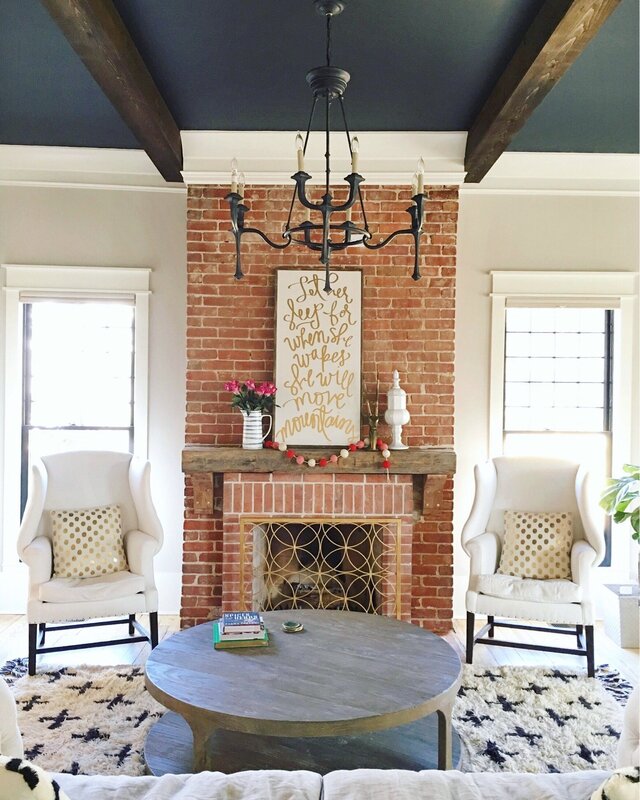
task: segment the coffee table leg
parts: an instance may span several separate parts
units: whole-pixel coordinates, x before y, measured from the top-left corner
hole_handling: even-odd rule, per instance
[[[207,744],[212,732],[211,728],[207,725],[196,719],[185,718],[191,728],[193,739],[193,772],[195,773],[207,770],[208,764]]]
[[[437,709],[438,723],[438,769],[443,770],[448,770],[452,769],[452,704],[441,709]]]

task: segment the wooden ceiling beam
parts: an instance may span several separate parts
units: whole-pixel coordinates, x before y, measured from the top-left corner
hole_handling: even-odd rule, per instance
[[[181,182],[182,150],[179,129],[122,20],[111,0],[41,0],[73,48],[127,125],[132,131],[166,181]]]
[[[546,0],[470,128],[467,140],[465,158],[466,182],[475,183],[480,182],[546,95],[575,61],[618,5],[621,0]]]

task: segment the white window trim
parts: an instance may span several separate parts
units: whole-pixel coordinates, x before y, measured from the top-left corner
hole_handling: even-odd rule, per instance
[[[2,473],[3,496],[0,500],[0,517],[4,523],[0,554],[0,570],[17,564],[18,560],[15,544],[19,523],[21,445],[20,430],[22,391],[22,329],[21,300],[31,294],[70,297],[132,297],[136,312],[135,331],[134,447],[135,454],[147,458],[148,443],[149,302],[150,268],[81,267],[3,264],[1,268],[3,292],[5,296],[4,353],[4,439]]]
[[[506,309],[509,305],[586,305],[619,310],[619,322],[615,336],[613,417],[612,424],[612,466],[614,474],[619,474],[622,464],[631,462],[635,452],[640,452],[640,442],[634,446],[632,439],[634,428],[633,419],[634,397],[640,402],[640,380],[632,367],[639,355],[640,346],[635,340],[634,328],[638,314],[638,276],[632,272],[512,271],[491,271],[491,337],[489,403],[489,458],[503,455],[504,366]],[[611,568],[603,568],[603,572],[610,570],[612,578],[628,566],[623,548],[616,548]]]

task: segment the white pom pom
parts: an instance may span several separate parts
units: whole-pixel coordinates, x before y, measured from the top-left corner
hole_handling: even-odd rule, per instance
[[[278,446],[278,450],[282,452],[285,452],[287,449],[287,445],[284,443],[280,443]]]
[[[364,444],[368,447],[370,443],[370,441],[369,437],[365,437],[363,440]]]
[[[390,457],[391,454],[389,450],[388,449],[384,449],[382,452],[382,456],[386,459]]]
[[[308,459],[307,463],[309,467],[315,467],[316,463],[316,460],[312,458]]]
[[[344,459],[348,458],[349,454],[349,451],[346,449],[342,449],[340,452],[340,457]]]

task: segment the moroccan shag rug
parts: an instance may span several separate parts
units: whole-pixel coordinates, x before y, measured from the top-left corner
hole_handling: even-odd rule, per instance
[[[481,669],[465,665],[463,681],[454,710],[454,723],[463,743],[463,771],[559,772],[586,769],[613,769],[624,707],[631,688],[613,669],[599,667],[596,680],[569,671],[541,668],[509,667]],[[19,725],[22,731],[27,759],[32,759],[47,771],[110,775],[142,775],[145,771],[143,748],[148,729],[165,711],[144,688],[143,668],[134,666],[61,668],[26,677],[26,659],[15,659],[0,668],[17,701]]]
[[[590,679],[583,673],[550,668],[506,667],[484,669],[466,665],[453,716],[453,723],[463,743],[463,770],[471,772],[485,771],[547,773],[591,769],[614,769],[625,703],[631,691],[630,685],[605,665],[597,670],[597,679]]]
[[[143,755],[144,743],[150,726],[165,713],[166,709],[155,701],[145,689],[143,668],[131,666],[113,667],[82,666],[77,668],[63,668],[21,677],[24,658],[7,663],[1,672],[9,684],[16,699],[19,725],[23,738],[26,759],[34,761],[47,771],[77,774],[126,775],[134,776],[146,774]]]

